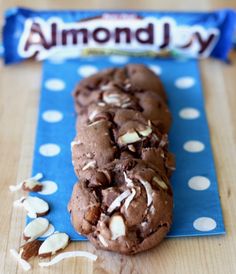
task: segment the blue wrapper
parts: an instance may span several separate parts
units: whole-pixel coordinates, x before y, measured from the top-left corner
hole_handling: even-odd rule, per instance
[[[211,12],[168,12],[146,11],[36,11],[20,8],[14,8],[8,10],[5,14],[5,22],[3,32],[3,43],[5,51],[4,57],[6,64],[14,63],[31,58],[35,58],[39,60],[43,60],[56,55],[66,57],[76,57],[88,55],[117,54],[133,56],[168,57],[178,57],[201,58],[214,57],[226,61],[232,45],[235,22],[235,11],[227,9]]]
[[[233,38],[233,45],[235,50],[236,48],[236,11],[234,12],[235,20],[235,24]]]

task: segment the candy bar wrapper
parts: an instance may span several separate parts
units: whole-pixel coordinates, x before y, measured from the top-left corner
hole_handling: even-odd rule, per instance
[[[5,52],[4,58],[6,64],[15,63],[31,58],[35,58],[38,60],[43,60],[56,55],[64,58],[91,55],[104,55],[117,54],[135,56],[166,57],[182,57],[199,58],[214,57],[223,60],[227,60],[228,54],[232,46],[233,36],[235,21],[235,14],[233,10],[226,9],[213,12],[168,12],[146,11],[37,11],[20,8],[14,8],[8,10],[5,15],[5,23],[3,31],[3,41]]]
[[[234,13],[235,15],[235,25],[233,37],[233,45],[235,50],[236,48],[236,9]]]

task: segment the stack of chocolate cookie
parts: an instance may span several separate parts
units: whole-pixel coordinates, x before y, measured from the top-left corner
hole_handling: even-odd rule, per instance
[[[165,236],[169,230],[172,222],[173,199],[171,186],[169,180],[172,172],[175,168],[174,157],[168,150],[168,132],[171,122],[171,115],[167,105],[166,95],[160,80],[153,72],[143,65],[130,64],[122,68],[114,68],[105,70],[83,80],[78,85],[74,94],[76,108],[78,115],[76,127],[77,135],[72,144],[73,165],[80,182],[75,184],[71,199],[68,207],[71,214],[71,219],[75,230],[84,235],[98,248],[114,251],[127,254],[132,254],[146,250],[157,245]]]

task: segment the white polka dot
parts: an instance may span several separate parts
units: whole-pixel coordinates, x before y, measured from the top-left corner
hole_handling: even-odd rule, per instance
[[[44,195],[48,195],[52,194],[56,192],[58,188],[57,184],[53,181],[42,181],[43,187],[42,191],[38,192],[40,194]]]
[[[190,77],[180,77],[182,78],[178,78],[175,82],[175,86],[180,89],[187,89],[192,87],[193,85],[194,87],[195,82],[194,78]]]
[[[48,122],[52,123],[61,121],[63,118],[63,114],[61,112],[54,110],[49,110],[44,112],[43,111],[42,118],[47,122]]]
[[[197,109],[193,108],[184,108],[179,112],[179,116],[184,119],[195,119],[199,117],[200,116],[200,112]]]
[[[58,155],[60,152],[60,147],[58,145],[49,143],[50,144],[45,144],[40,146],[39,151],[41,155],[48,157],[50,157]]]
[[[186,151],[196,153],[194,152],[199,152],[203,151],[205,147],[203,143],[199,141],[193,140],[191,141],[189,141],[185,143],[183,147],[184,147],[184,151],[185,149]]]
[[[55,91],[62,91],[65,87],[65,82],[59,79],[53,78],[48,80],[46,80],[45,85],[45,86],[48,90]]]
[[[188,181],[188,185],[191,189],[201,191],[201,190],[205,190],[209,188],[210,184],[210,180],[207,178],[203,176],[195,176],[193,177]]]
[[[162,71],[161,67],[160,67],[156,65],[150,65],[149,67],[155,74],[159,75],[163,72]]]
[[[54,233],[55,229],[55,227],[51,224],[49,224],[49,227],[47,231],[42,235],[39,237],[44,237],[42,238],[47,237]]]
[[[129,60],[130,59],[126,56],[114,55],[110,57],[109,60],[111,63],[118,64],[124,64],[128,62]]]
[[[198,218],[194,221],[193,226],[196,230],[204,232],[209,231],[210,231],[216,228],[217,225],[214,219],[207,217],[202,217]]]
[[[79,75],[83,77],[87,77],[90,76],[98,71],[98,70],[95,66],[89,65],[84,65],[79,67],[77,72],[78,72]]]

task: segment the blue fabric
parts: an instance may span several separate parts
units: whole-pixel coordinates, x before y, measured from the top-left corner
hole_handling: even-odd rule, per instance
[[[170,149],[176,156],[177,168],[171,179],[174,192],[174,222],[168,237],[193,236],[225,234],[220,203],[215,170],[210,141],[209,131],[205,114],[201,81],[199,71],[198,62],[191,60],[183,60],[175,61],[166,59],[159,60],[140,58],[128,58],[120,61],[158,66],[161,70],[160,76],[168,94],[170,108],[173,115],[173,123],[170,134]],[[73,186],[76,180],[71,162],[71,152],[70,143],[75,135],[75,113],[72,92],[76,84],[82,77],[77,73],[83,71],[85,65],[96,67],[98,70],[114,66],[113,59],[106,57],[91,57],[54,63],[48,60],[43,63],[43,72],[40,105],[32,175],[41,172],[46,176],[42,179],[56,182],[58,189],[54,194],[49,195],[33,194],[49,202],[50,212],[46,217],[54,226],[56,230],[68,233],[72,240],[81,240],[86,239],[75,232],[71,224],[69,214],[67,210],[67,204],[70,198]],[[195,176],[203,176],[209,179],[210,185],[206,190],[194,190],[188,186],[188,181]],[[60,152],[57,156],[46,157],[40,154],[40,145],[51,143],[60,146]],[[204,151],[191,153],[183,149],[184,143],[190,140],[198,140],[205,145]],[[189,120],[179,117],[180,110],[187,107],[196,108],[200,114],[198,118]],[[63,119],[57,122],[51,123],[43,119],[43,113],[49,110],[56,110],[63,114]],[[209,229],[209,218],[207,222],[207,227],[199,230],[193,227],[194,220],[202,217],[210,218],[216,226]],[[175,81],[182,77],[191,77],[194,81],[189,87],[179,88]],[[47,81],[53,79],[63,80],[65,87],[56,87],[61,90],[53,91]]]

